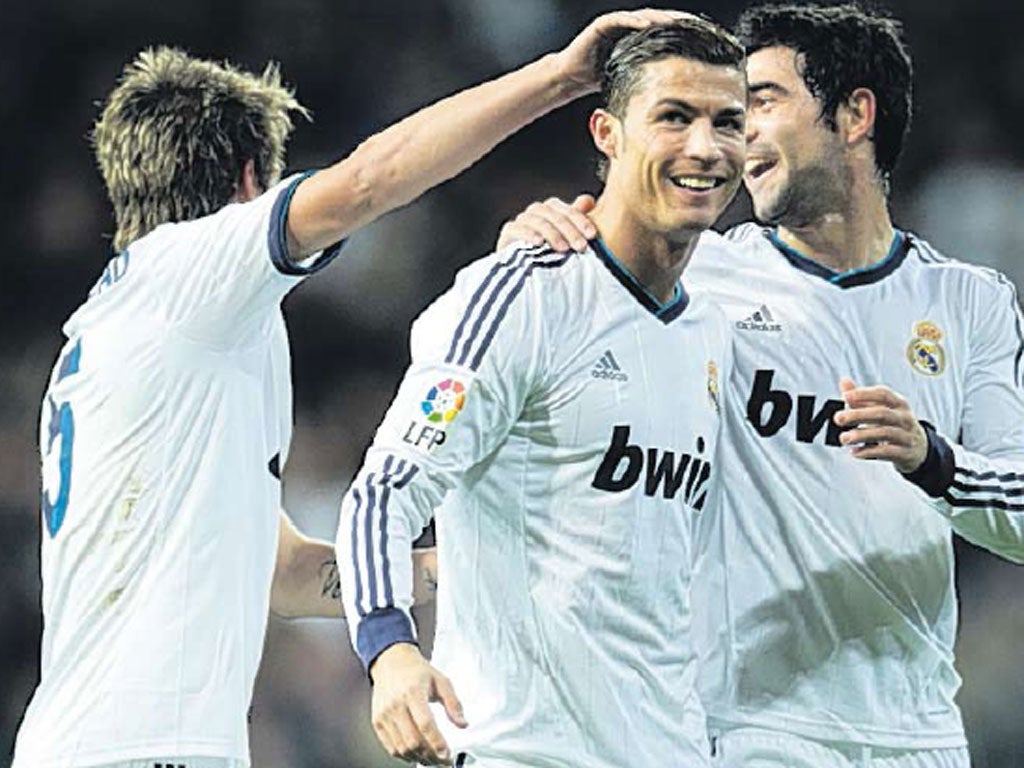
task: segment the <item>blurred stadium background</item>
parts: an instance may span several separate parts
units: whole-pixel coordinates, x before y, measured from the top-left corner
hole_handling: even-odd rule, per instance
[[[82,300],[106,260],[112,220],[86,137],[98,108],[124,63],[142,46],[166,42],[257,69],[273,58],[315,116],[314,125],[299,125],[289,152],[289,169],[320,167],[352,149],[361,139],[421,105],[558,47],[595,14],[619,6],[611,0],[260,0],[181,0],[159,3],[137,0],[36,0],[5,5],[0,33],[0,174],[0,442],[0,764],[7,766],[16,728],[38,673],[39,612],[37,423],[39,402],[67,314]],[[489,250],[501,222],[534,198],[594,189],[594,158],[584,125],[592,102],[582,102],[528,128],[467,174],[352,238],[342,261],[295,292],[286,303],[294,356],[297,432],[286,476],[286,500],[297,522],[316,535],[332,538],[339,501],[406,364],[408,324],[464,263]],[[1024,49],[1018,41],[1024,10],[1005,0],[892,0],[890,8],[904,19],[915,56],[917,118],[894,188],[895,219],[955,257],[996,266],[1024,286],[1024,149],[1019,136],[1024,110]],[[338,622],[285,623],[273,619],[252,713],[254,766],[365,768],[393,765],[377,746],[368,725],[368,686]],[[1019,648],[1024,632],[1024,571],[958,542],[962,627],[959,645],[963,705],[976,768],[1024,767],[1024,666]],[[687,6],[732,24],[742,4],[736,0]],[[744,215],[746,203],[739,200],[729,220]]]

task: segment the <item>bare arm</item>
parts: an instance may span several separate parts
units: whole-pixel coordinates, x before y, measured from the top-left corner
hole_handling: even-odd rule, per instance
[[[285,513],[281,512],[279,520],[279,543],[271,596],[271,611],[282,618],[343,617],[339,576],[333,543],[310,538],[300,533]],[[434,548],[413,551],[414,599],[416,606],[432,602],[435,596],[437,583],[436,554]]]
[[[513,72],[440,101],[416,113],[365,141],[349,156],[301,184],[296,190],[288,215],[288,244],[291,255],[301,258],[334,243],[387,212],[412,202],[426,191],[465,170],[510,135],[550,111],[597,89],[596,60],[601,41],[617,30],[671,22],[684,15],[676,12],[644,10],[609,13],[594,20],[564,50],[545,56]]]

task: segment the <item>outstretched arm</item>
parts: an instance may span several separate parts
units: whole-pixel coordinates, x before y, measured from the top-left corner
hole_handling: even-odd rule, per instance
[[[437,102],[365,141],[351,155],[302,183],[295,192],[288,218],[288,248],[293,258],[301,258],[329,246],[387,212],[410,203],[425,192],[469,167],[511,134],[559,106],[598,90],[597,58],[602,41],[619,30],[675,21],[684,13],[646,9],[610,13],[596,18],[565,49],[541,58],[513,72]]]
[[[271,596],[271,611],[281,618],[343,618],[340,581],[333,543],[311,538],[302,534],[282,510],[279,520],[279,543]],[[431,549],[416,549],[413,554],[414,605],[421,605],[433,602],[437,584],[436,551]]]

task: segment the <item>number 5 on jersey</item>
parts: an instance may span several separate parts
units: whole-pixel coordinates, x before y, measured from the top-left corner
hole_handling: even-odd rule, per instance
[[[70,401],[57,403],[51,394],[46,401],[50,414],[47,426],[41,440],[44,455],[41,505],[44,518],[51,538],[55,536],[63,523],[69,500],[71,485],[71,471],[74,437],[74,417]],[[62,360],[56,382],[78,372],[81,352],[80,339]],[[55,484],[57,489],[55,496],[51,491]]]

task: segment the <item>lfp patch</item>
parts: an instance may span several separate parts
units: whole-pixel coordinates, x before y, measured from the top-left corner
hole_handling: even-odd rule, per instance
[[[450,378],[442,381],[430,389],[420,405],[428,421],[432,423],[450,423],[463,408],[465,401],[465,386],[460,382]]]
[[[940,342],[944,335],[937,325],[930,321],[922,321],[915,324],[913,331],[914,336],[907,347],[907,360],[917,372],[930,376],[940,375],[945,370],[946,364],[945,352]]]

